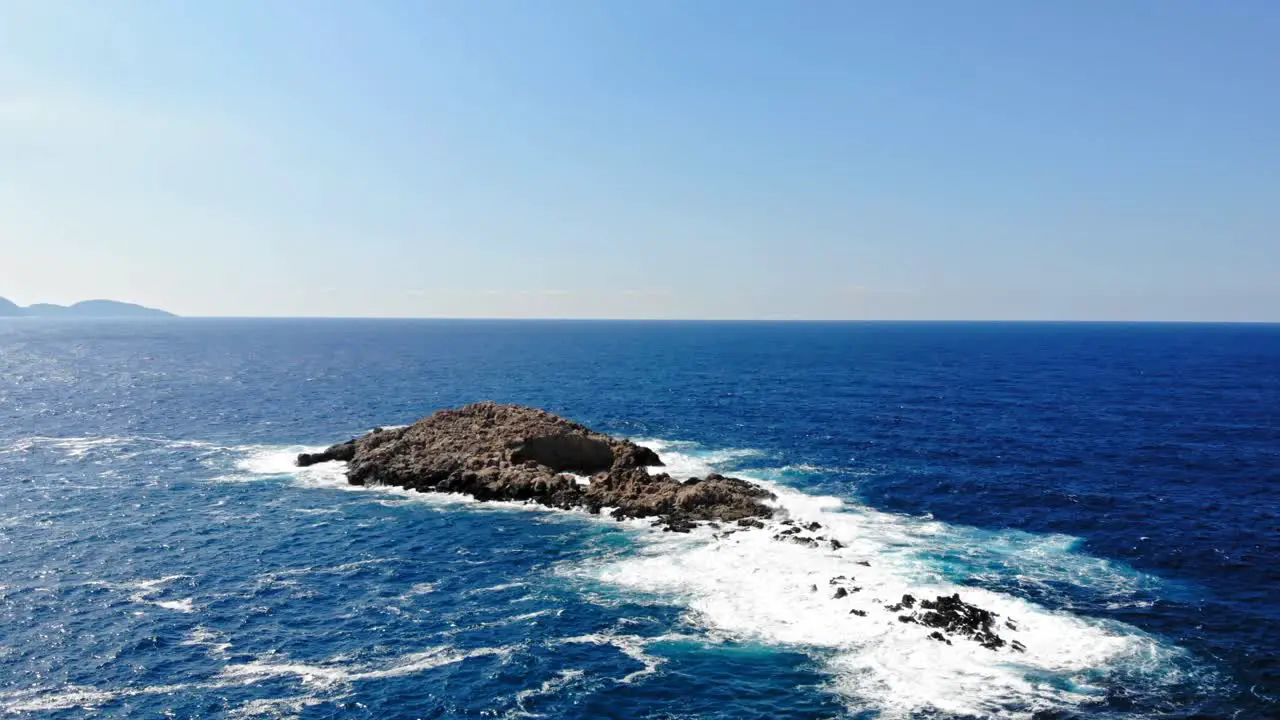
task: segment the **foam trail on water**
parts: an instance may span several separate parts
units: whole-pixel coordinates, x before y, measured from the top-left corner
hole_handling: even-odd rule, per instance
[[[539,688],[532,688],[520,691],[514,697],[516,708],[508,712],[505,717],[512,718],[522,718],[545,717],[545,715],[529,712],[526,708],[528,701],[532,698],[540,696],[550,695],[573,685],[585,676],[585,671],[578,669],[559,670],[554,678],[544,681]]]
[[[81,686],[65,686],[58,688],[39,687],[24,690],[0,692],[0,708],[11,714],[83,709],[92,710],[119,699],[139,695],[175,693],[202,686],[194,684],[179,684],[175,685],[147,686],[114,690],[102,690],[97,688]]]
[[[62,437],[32,436],[13,439],[0,446],[0,454],[26,453],[44,449],[60,450],[66,457],[79,461],[86,460],[92,455],[102,452],[111,452],[115,458],[130,458],[144,452],[180,449],[193,449],[210,451],[230,449],[211,443],[192,440],[176,440],[147,436],[106,436]]]
[[[478,657],[510,655],[512,647],[485,647],[466,650],[459,650],[447,645],[440,645],[396,658],[386,667],[372,667],[361,665],[349,665],[335,660],[321,664],[297,662],[286,658],[269,656],[261,659],[224,668],[219,677],[226,681],[249,683],[272,678],[292,676],[298,678],[306,685],[329,687],[348,684],[358,681],[399,677],[416,674],[432,669]]]
[[[643,667],[618,679],[621,684],[631,684],[637,680],[657,673],[659,669],[666,659],[648,653],[647,649],[650,644],[676,640],[688,640],[690,636],[673,634],[650,637],[618,633],[610,631],[558,639],[557,644],[587,644],[612,646],[624,655],[641,664]]]
[[[340,697],[354,682],[409,676],[474,658],[492,656],[507,657],[514,649],[510,647],[485,647],[461,650],[448,645],[441,645],[393,658],[386,665],[351,664],[337,658],[317,663],[298,662],[279,655],[267,654],[249,662],[227,665],[210,681],[179,684],[104,689],[84,686],[40,687],[14,691],[0,691],[0,708],[9,713],[44,712],[75,709],[92,710],[122,699],[140,695],[169,694],[199,689],[204,690],[249,685],[278,678],[292,678],[319,692],[295,697],[254,700],[231,713],[236,716],[262,716],[254,713],[290,709],[295,711]],[[184,644],[205,645],[215,636],[200,627]]]
[[[301,695],[293,697],[253,700],[230,710],[228,716],[235,718],[274,718],[297,717],[303,713],[306,708],[328,702],[326,698],[317,697],[312,695]]]
[[[163,593],[166,585],[178,580],[191,579],[190,575],[173,575],[155,579],[136,581],[129,583],[117,583],[101,581],[89,581],[88,585],[107,587],[119,590],[131,591],[128,598],[131,602],[159,607],[185,613],[191,613],[195,612],[194,598],[188,597],[175,600],[157,600],[152,596]]]
[[[225,635],[202,626],[196,626],[180,644],[186,646],[205,647],[209,655],[213,657],[224,657],[233,644],[225,639]]]
[[[809,495],[763,478],[753,478],[776,493],[780,517],[822,524],[819,534],[843,545],[813,548],[776,540],[777,520],[762,529],[723,533],[704,527],[688,535],[644,533],[639,553],[565,571],[637,591],[672,597],[689,608],[690,621],[734,638],[795,647],[813,652],[833,675],[833,687],[852,703],[898,717],[931,710],[986,717],[1023,717],[1039,709],[1066,707],[1101,698],[1105,673],[1122,668],[1162,667],[1180,653],[1133,628],[1052,611],[1006,593],[957,585],[938,569],[934,556],[965,551],[963,545],[988,540],[972,529],[957,529],[932,520],[906,517],[847,504],[839,498]],[[928,627],[898,621],[899,612],[885,609],[908,592],[920,598],[957,593],[966,601],[1000,614],[1000,636],[1023,643],[1027,652],[991,651],[959,636],[949,645],[930,638]],[[1030,546],[1037,549],[1024,563],[1047,563],[1050,575],[1064,573],[1078,580],[1076,565],[1094,566],[1092,559],[1072,557],[1071,543],[1056,536],[1037,546],[1033,536],[1011,539],[999,552],[1013,555]],[[648,441],[668,465],[655,469],[679,477],[704,475],[735,455],[723,452],[698,455],[694,446]],[[1135,574],[1102,566],[1092,579],[1123,586]],[[831,580],[841,575],[858,591],[837,598]]]

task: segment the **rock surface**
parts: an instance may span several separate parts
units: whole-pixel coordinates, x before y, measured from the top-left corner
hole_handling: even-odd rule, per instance
[[[985,648],[996,650],[1009,644],[1012,650],[1024,652],[1026,647],[1016,640],[1008,643],[996,633],[996,614],[962,601],[957,593],[950,596],[939,595],[933,600],[926,599],[919,601],[920,611],[898,616],[900,621],[906,623],[915,623],[971,638]],[[904,595],[900,603],[885,608],[896,613],[903,609],[914,609],[917,600],[909,594]],[[942,633],[936,630],[929,636],[951,644]],[[1006,620],[1006,627],[1016,630],[1016,624]]]
[[[296,460],[300,467],[333,460],[349,462],[347,475],[349,483],[390,485],[426,492],[457,492],[483,500],[529,501],[562,509],[584,508],[596,514],[608,507],[616,519],[653,517],[668,530],[687,531],[702,521],[732,521],[771,516],[774,510],[761,501],[774,498],[771,492],[746,481],[714,474],[681,482],[664,473],[652,474],[645,468],[663,465],[656,452],[623,439],[613,438],[539,409],[484,402],[450,410],[441,410],[409,427],[375,430],[362,437],[332,446],[321,453],[302,453]],[[590,476],[584,485],[580,476]]]

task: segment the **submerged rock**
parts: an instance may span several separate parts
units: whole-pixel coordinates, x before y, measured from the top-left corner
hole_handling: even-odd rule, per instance
[[[521,406],[482,402],[450,410],[442,410],[408,427],[376,430],[362,437],[332,446],[323,452],[298,455],[299,467],[335,460],[348,462],[347,480],[354,485],[381,484],[428,492],[457,492],[483,500],[529,501],[561,509],[584,508],[594,513],[612,507],[611,516],[618,519],[654,517],[667,530],[686,532],[703,521],[738,521],[746,527],[774,513],[763,501],[775,497],[769,491],[745,481],[712,473],[694,483],[677,480],[664,473],[651,475],[645,468],[663,465],[655,451],[593,430],[542,410]],[[582,485],[576,476],[590,476],[590,482]]]

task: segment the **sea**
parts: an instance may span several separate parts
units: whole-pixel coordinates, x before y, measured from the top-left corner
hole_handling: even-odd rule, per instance
[[[205,319],[74,321],[0,320],[0,718],[1036,718],[1280,718],[1280,326],[1235,324],[889,323]],[[296,469],[295,454],[481,399],[534,405],[656,449],[676,478],[718,472],[761,482],[776,493],[779,516],[822,524],[841,549],[776,542],[768,530],[667,532],[643,522],[346,483],[340,463]],[[997,613],[1026,651],[989,650],[960,637],[948,645],[882,608],[903,595],[952,595]],[[839,574],[856,580],[859,593],[835,599],[828,583]]]

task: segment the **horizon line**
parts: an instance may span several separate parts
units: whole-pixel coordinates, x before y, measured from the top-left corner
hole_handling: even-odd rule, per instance
[[[718,317],[696,318],[643,317],[637,318],[556,316],[531,317],[507,316],[387,316],[323,315],[184,315],[172,314],[167,317],[86,317],[69,318],[49,317],[0,317],[1,320],[72,322],[79,321],[127,320],[135,321],[210,320],[318,320],[422,321],[467,322],[587,322],[644,323],[679,323],[862,324],[1112,324],[1209,325],[1280,325],[1280,320],[1118,319],[1066,319],[1056,318],[1034,319],[970,318],[839,318],[722,318]]]

